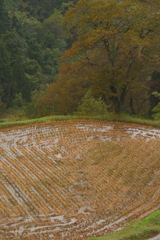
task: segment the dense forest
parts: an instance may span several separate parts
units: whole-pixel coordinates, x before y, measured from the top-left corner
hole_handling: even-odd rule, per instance
[[[160,1],[158,0],[79,0],[0,0],[0,115],[1,117],[10,112],[17,114],[19,111],[29,117],[38,117],[52,114],[87,114],[83,109],[88,107],[89,111],[93,107],[94,114],[101,114],[107,110],[116,113],[143,114],[152,117],[154,111],[159,114],[160,108],[159,106],[160,80]]]

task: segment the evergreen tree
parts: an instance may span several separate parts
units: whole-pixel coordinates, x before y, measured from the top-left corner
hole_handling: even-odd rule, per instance
[[[7,29],[8,31],[9,24],[9,20],[7,14],[7,12],[4,5],[4,1],[2,0],[0,0],[0,36],[5,33],[6,33]]]
[[[23,100],[28,101],[30,100],[31,92],[31,86],[30,79],[25,72],[25,67],[24,60],[22,56],[17,56],[15,62],[13,69],[13,73],[14,89],[14,95],[19,94],[21,93],[22,95]]]
[[[10,102],[12,98],[12,73],[10,61],[10,55],[3,41],[1,39],[0,41],[0,100],[1,100],[8,105],[9,105]]]
[[[0,101],[8,107],[13,106],[14,98],[16,102],[20,95],[24,102],[29,102],[31,97],[32,91],[37,90],[38,92],[42,85],[45,89],[48,83],[52,83],[54,78],[58,73],[59,64],[58,59],[66,49],[66,40],[64,35],[63,18],[61,7],[63,3],[69,4],[75,1],[69,0],[39,0],[41,1],[33,0],[0,0]]]

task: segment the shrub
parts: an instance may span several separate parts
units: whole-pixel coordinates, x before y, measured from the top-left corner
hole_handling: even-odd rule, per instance
[[[84,96],[81,101],[81,103],[78,107],[77,112],[75,112],[76,115],[87,116],[106,115],[108,113],[107,111],[107,107],[103,100],[101,98],[97,99],[95,99],[92,95],[90,89]]]

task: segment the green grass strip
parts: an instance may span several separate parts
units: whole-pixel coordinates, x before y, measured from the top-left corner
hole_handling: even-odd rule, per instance
[[[154,120],[142,118],[135,117],[128,115],[120,115],[112,114],[108,116],[98,116],[93,118],[98,120],[115,121],[120,122],[133,123],[147,125],[148,125],[160,128],[160,120]]]
[[[5,121],[0,123],[0,128],[5,128],[9,127],[26,125],[30,124],[47,122],[51,121],[64,120],[94,120],[113,121],[130,123],[134,123],[148,125],[160,128],[160,120],[151,120],[133,117],[132,117],[128,115],[120,115],[112,114],[108,114],[105,116],[74,116],[68,115],[64,116],[60,115],[49,116],[35,119],[30,119],[22,121]]]
[[[102,237],[95,238],[91,238],[88,240],[145,240],[151,238],[160,234],[160,210],[157,211],[145,218],[141,220],[137,221],[133,221],[128,224],[125,228],[119,231]]]
[[[62,116],[54,115],[56,116],[41,117],[43,118],[30,119],[22,121],[17,121],[11,122],[7,121],[9,122],[4,122],[0,123],[0,128],[4,128],[16,126],[28,125],[30,124],[41,123],[53,121],[66,120],[72,120],[77,118],[78,117],[70,116]]]

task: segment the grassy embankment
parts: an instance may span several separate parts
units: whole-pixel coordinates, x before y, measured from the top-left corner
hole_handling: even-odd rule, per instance
[[[93,238],[88,239],[91,240],[143,240],[148,239],[157,235],[160,234],[160,210],[158,211],[157,211],[145,218],[141,220],[137,221],[132,221],[131,223],[121,230],[117,232],[110,234],[107,235],[103,237]]]
[[[140,124],[149,125],[160,128],[160,120],[149,120],[149,119],[133,117],[128,115],[121,115],[109,114],[106,116],[84,116],[86,117],[80,116],[70,116],[72,115],[66,116],[59,116],[61,115],[50,116],[34,119],[30,119],[22,121],[6,121],[4,120],[0,122],[0,128],[25,125],[37,123],[41,123],[46,122],[60,120],[78,120],[82,119],[89,120],[96,120],[113,121],[122,122],[135,123]]]

